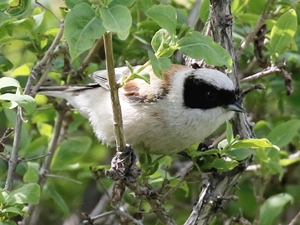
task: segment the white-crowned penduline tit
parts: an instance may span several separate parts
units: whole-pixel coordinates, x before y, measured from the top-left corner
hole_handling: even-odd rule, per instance
[[[244,110],[238,101],[239,95],[232,82],[225,74],[216,70],[204,68],[196,69],[189,68],[181,65],[172,65],[171,68],[163,73],[164,79],[160,79],[155,76],[150,65],[145,69],[150,75],[150,84],[140,79],[135,79],[130,81],[119,89],[119,93],[123,119],[123,123],[126,142],[131,145],[134,150],[138,152],[147,152],[153,154],[164,154],[168,155],[179,152],[203,140],[213,132],[222,124],[233,117],[234,111],[239,112],[243,112]],[[111,146],[115,146],[115,139],[113,129],[112,111],[110,95],[107,84],[107,76],[106,71],[96,71],[91,76],[97,83],[80,86],[43,86],[39,91],[40,94],[67,99],[82,115],[88,118],[98,139],[103,143]],[[120,77],[124,75],[129,75],[129,71],[127,67],[115,68],[116,76]]]

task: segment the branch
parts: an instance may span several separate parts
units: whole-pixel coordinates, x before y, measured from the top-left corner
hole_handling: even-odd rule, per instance
[[[281,72],[281,69],[276,66],[277,65],[272,65],[272,66],[267,68],[262,71],[255,74],[247,77],[241,80],[241,83],[250,81],[263,77],[267,76],[271,74],[275,74],[276,73]]]
[[[10,191],[12,188],[13,178],[14,180],[14,174],[18,163],[18,159],[19,147],[21,135],[22,125],[23,121],[22,120],[23,116],[22,109],[19,105],[17,111],[17,118],[15,130],[15,134],[14,138],[12,151],[11,156],[9,160],[9,164],[8,173],[4,189]],[[31,71],[31,73],[27,81],[26,88],[25,86],[24,94],[27,95],[30,93],[33,79],[35,79],[37,74],[40,74],[42,69],[50,57],[51,57],[63,34],[64,26],[63,20],[62,19],[60,29],[57,35],[52,44],[41,61],[39,61],[36,65]]]
[[[47,179],[47,175],[50,169],[51,163],[55,152],[59,142],[59,139],[61,132],[66,105],[66,100],[62,100],[61,104],[59,105],[62,107],[57,108],[56,117],[53,134],[48,151],[48,154],[45,160],[45,161],[39,171],[39,176],[38,183],[40,186],[41,191]],[[37,205],[29,204],[28,207],[27,214],[29,214],[29,217],[24,218],[22,222],[24,225],[31,224],[31,217]]]
[[[88,219],[83,221],[83,224],[93,224],[93,222],[101,218],[114,214],[128,218],[131,221],[135,224],[139,225],[143,225],[144,224],[140,221],[136,219],[127,213],[117,208],[116,208],[112,211],[106,212],[96,216],[89,218]]]
[[[121,108],[118,93],[118,86],[116,82],[115,74],[114,69],[113,48],[112,43],[112,34],[111,32],[104,34],[104,42],[106,61],[106,67],[108,75],[110,90],[113,113],[114,132],[116,140],[116,147],[117,152],[121,152],[122,150],[126,148],[126,144],[124,136],[123,125]]]
[[[60,23],[60,28],[54,40],[42,59],[43,60],[38,61],[34,67],[32,68],[31,73],[27,82],[26,86],[24,90],[24,94],[30,94],[32,85],[32,81],[39,75],[41,74],[42,69],[43,69],[50,58],[52,56],[55,49],[58,45],[63,35],[64,29],[64,20],[61,20]]]
[[[239,166],[228,172],[220,172],[220,171],[208,173],[203,173],[203,188],[199,196],[199,198],[185,224],[184,225],[209,224],[215,216],[217,212],[228,200],[232,199],[232,195],[238,182],[240,177],[251,161],[251,157],[240,163]],[[210,0],[211,5],[210,18],[210,25],[212,37],[216,43],[220,43],[230,54],[233,60],[232,73],[228,74],[228,75],[238,90],[240,87],[237,64],[237,59],[235,55],[232,33],[232,26],[231,1],[225,0]],[[239,134],[242,139],[249,138],[253,138],[254,136],[251,123],[248,120],[246,114],[236,114],[233,120],[233,130],[235,135]],[[225,67],[221,67],[220,70],[225,71]]]
[[[58,175],[52,174],[46,173],[48,174],[45,174],[46,177],[50,177],[64,179],[78,184],[83,185],[83,183],[79,181],[66,177]]]
[[[297,214],[291,221],[288,225],[295,225],[298,220],[300,217],[300,210]]]
[[[273,4],[274,0],[268,0],[268,2],[267,2],[264,10],[262,14],[256,24],[252,32],[248,34],[247,35],[245,39],[242,43],[240,47],[241,48],[237,50],[235,54],[237,58],[240,58],[243,52],[247,46],[257,38],[257,34],[265,23],[265,22],[269,15],[266,13],[267,7]]]
[[[102,36],[101,38],[98,39],[95,43],[93,47],[88,54],[81,64],[80,69],[79,67],[78,73],[83,73],[83,72],[88,66],[92,59],[97,53],[99,51],[100,47],[102,47],[104,43],[103,40]]]

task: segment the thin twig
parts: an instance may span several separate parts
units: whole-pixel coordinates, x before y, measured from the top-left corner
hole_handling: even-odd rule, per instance
[[[112,34],[111,32],[104,34],[104,43],[106,59],[106,67],[108,75],[109,81],[110,90],[112,106],[113,111],[114,131],[116,142],[117,151],[120,152],[124,149],[126,148],[126,144],[123,129],[123,125],[121,108],[118,93],[118,86],[116,82],[114,68],[113,48],[112,43]]]
[[[83,185],[83,183],[79,181],[66,177],[58,175],[50,174],[49,173],[45,174],[46,177],[50,177],[64,179],[78,184]]]
[[[92,217],[88,220],[84,220],[83,223],[84,224],[90,224],[90,222],[94,222],[94,221],[107,216],[115,214],[115,211],[108,211],[110,212],[105,212],[99,215]]]
[[[103,46],[104,42],[103,43],[103,39],[102,37],[98,39],[95,43],[92,49],[91,49],[86,57],[81,64],[80,69],[79,67],[78,73],[82,73],[88,66],[94,56],[98,53],[99,49]]]
[[[115,209],[115,212],[119,215],[126,217],[130,220],[135,224],[139,225],[143,225],[143,223],[141,221],[137,220],[127,213],[123,211],[122,211],[119,209]]]
[[[142,225],[144,224],[140,221],[132,217],[132,216],[125,212],[117,208],[116,208],[112,211],[106,212],[96,216],[92,217],[87,220],[84,220],[83,223],[86,224],[90,224],[88,223],[93,222],[99,219],[113,214],[117,214],[117,215],[126,217],[127,218],[133,222],[133,223],[138,225]]]
[[[40,156],[34,157],[29,159],[25,159],[21,161],[23,162],[25,162],[32,161],[38,159],[43,158],[49,155],[49,153],[45,154],[44,154]]]
[[[241,80],[242,83],[245,82],[251,81],[262,77],[268,76],[268,75],[276,73],[281,72],[281,68],[280,70],[277,66],[271,66],[264,70],[253,75],[247,77]]]
[[[187,169],[186,171],[179,182],[167,192],[165,193],[162,199],[164,199],[169,195],[174,192],[180,187],[183,185],[192,170],[194,166],[194,163],[192,163]]]
[[[32,85],[32,81],[41,73],[41,71],[46,64],[47,62],[53,54],[54,51],[57,46],[60,42],[61,39],[63,35],[64,29],[64,20],[61,20],[60,23],[60,28],[54,40],[42,59],[43,60],[38,61],[34,67],[32,68],[31,73],[27,82],[24,92],[24,94],[30,94]]]
[[[237,58],[240,58],[243,52],[248,45],[255,40],[256,36],[258,32],[262,27],[265,23],[265,21],[268,17],[269,15],[270,14],[266,13],[267,7],[273,3],[275,1],[273,0],[268,0],[268,2],[267,2],[264,10],[262,14],[258,20],[252,32],[247,34],[246,38],[245,39],[242,43],[240,47],[236,52],[235,54]]]
[[[18,106],[17,111],[17,118],[15,130],[15,134],[13,142],[13,146],[11,154],[9,161],[8,168],[8,172],[6,181],[5,186],[5,190],[11,191],[14,178],[15,171],[18,163],[18,159],[19,147],[21,137],[22,123],[23,123],[21,113],[22,115],[22,110],[21,106]]]
[[[291,221],[288,225],[295,225],[298,220],[299,220],[300,216],[300,210],[297,214]]]
[[[15,130],[15,134],[14,138],[12,151],[11,156],[9,161],[9,165],[7,177],[5,185],[5,190],[11,191],[10,190],[12,189],[12,185],[14,177],[14,175],[18,162],[18,157],[20,140],[21,136],[22,124],[23,123],[22,118],[22,108],[18,105],[17,112],[17,118]],[[54,50],[58,44],[63,34],[64,27],[64,23],[62,19],[60,29],[52,44],[41,61],[38,62],[35,67],[31,70],[31,74],[28,79],[27,82],[24,92],[25,95],[28,95],[30,93],[32,85],[32,81],[36,78],[36,72],[40,72],[48,60],[52,55]]]
[[[36,5],[37,4],[48,11],[59,21],[58,17],[49,9],[40,3],[36,0],[35,1]]]
[[[62,125],[65,112],[64,111],[66,104],[66,100],[62,100],[60,107],[57,111],[56,116],[56,120],[55,122],[53,134],[48,151],[48,155],[45,160],[45,161],[40,169],[39,174],[38,184],[39,184],[41,189],[42,189],[47,179],[46,173],[47,174],[48,173],[55,151],[58,145],[59,139],[61,132]],[[31,224],[31,216],[35,210],[36,205],[30,204],[28,206],[27,214],[31,215],[30,216],[23,219],[22,224]]]
[[[53,63],[57,58],[60,54],[66,52],[66,47],[60,46],[59,50],[54,54],[50,57],[50,59],[47,64],[41,77],[37,83],[34,87],[31,92],[31,95],[35,96],[40,87],[44,82],[46,79],[48,75],[51,71],[52,69],[52,65]]]
[[[105,192],[108,194],[103,194],[101,198],[90,214],[90,216],[94,216],[102,212],[105,208],[109,202],[111,198],[110,195],[111,197],[113,190],[113,186],[115,185],[111,185],[107,191]]]

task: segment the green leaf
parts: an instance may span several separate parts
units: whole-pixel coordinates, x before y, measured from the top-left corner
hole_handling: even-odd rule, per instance
[[[203,0],[201,3],[199,11],[199,17],[205,24],[207,21],[209,16],[210,10],[210,4],[209,0]]]
[[[144,71],[143,71],[138,74],[134,73],[133,75],[132,73],[133,79],[139,78],[137,79],[141,79],[148,83],[150,83],[150,77],[149,73],[148,73]]]
[[[109,3],[108,7],[111,7],[115,5],[123,5],[127,7],[131,7],[136,1],[137,0],[113,0]]]
[[[1,0],[0,3],[0,12],[3,12],[10,8],[10,3],[9,5],[10,0]]]
[[[267,135],[268,140],[274,144],[280,147],[286,146],[286,145],[290,143],[296,134],[298,134],[298,131],[300,127],[300,120],[295,119],[293,120],[292,120],[282,123],[274,128],[272,130],[268,136]]]
[[[17,225],[17,223],[13,221],[9,221],[5,222],[0,222],[0,225]]]
[[[261,162],[268,162],[269,160],[269,158],[266,153],[266,149],[264,148],[257,148],[255,151],[255,156],[259,161],[259,162],[263,163]]]
[[[86,3],[81,3],[76,5],[66,17],[64,34],[70,48],[70,53],[73,59],[75,58],[83,52],[89,49],[93,46],[95,40],[101,37],[105,32],[105,30],[102,24],[102,19],[96,16],[94,10]]]
[[[153,0],[137,0],[137,4],[136,2],[137,7],[143,10],[144,11],[146,11],[153,6]]]
[[[148,51],[148,55],[150,60],[151,60],[152,67],[155,74],[158,78],[163,79],[164,79],[162,73],[167,70],[171,67],[171,60],[169,58],[165,57],[161,57],[157,58],[152,52]]]
[[[270,52],[273,54],[277,53],[281,54],[288,50],[292,48],[292,45],[295,33],[297,29],[297,15],[295,9],[291,9],[285,13],[281,16],[279,18],[276,23],[273,27],[271,31],[270,40]]]
[[[85,136],[82,136],[78,137],[74,137],[70,138],[67,140],[63,141],[58,151],[56,151],[54,158],[52,162],[52,170],[58,170],[62,167],[66,165],[76,163],[86,154],[90,147],[92,143],[92,141],[90,137]]]
[[[251,27],[255,27],[256,24],[260,17],[260,15],[249,13],[241,13],[238,18],[240,18],[236,21],[239,23],[239,22],[246,23],[250,24]]]
[[[237,141],[232,145],[232,148],[255,148],[268,147],[272,147],[277,149],[278,150],[279,150],[278,147],[273,145],[268,139],[264,138],[260,139],[245,139]]]
[[[254,131],[257,138],[261,138],[265,137],[270,133],[271,129],[268,122],[267,122],[263,120],[259,121],[258,121],[253,128]]]
[[[0,95],[0,100],[4,100],[17,102],[17,103],[25,109],[28,114],[32,113],[35,109],[36,108],[36,104],[35,99],[28,95],[21,95],[6,93],[7,94]]]
[[[285,205],[289,203],[293,203],[294,201],[293,197],[289,194],[285,193],[280,193],[282,194],[278,194],[271,197],[264,202],[261,207],[259,219],[259,225],[272,225],[275,218],[278,217],[283,210]]]
[[[192,157],[197,157],[207,155],[215,155],[219,153],[219,150],[215,149],[209,149],[211,150],[203,151],[193,151],[188,154]]]
[[[64,219],[67,218],[67,217],[69,213],[69,209],[66,203],[62,197],[54,188],[50,187],[47,184],[44,189],[47,194],[51,197],[59,208],[63,211],[64,215],[63,217]]]
[[[12,69],[13,67],[13,65],[10,60],[9,60],[5,57],[0,55],[0,71],[7,71]]]
[[[0,89],[6,87],[15,87],[19,88],[21,87],[19,83],[16,79],[9,77],[4,77],[0,78]],[[1,61],[1,57],[0,59]]]
[[[179,44],[178,48],[182,53],[191,57],[191,58],[198,59],[203,59],[205,60],[207,64],[219,66],[226,65],[228,69],[231,69],[232,61],[232,59],[228,52],[222,47],[213,41],[213,39],[209,36],[202,35],[201,33],[197,32],[192,32],[190,36],[187,36],[181,39],[178,44]]]
[[[45,122],[54,121],[54,119],[56,115],[56,110],[54,109],[48,109],[50,110],[45,110],[35,111],[33,114],[31,121],[32,123]]]
[[[283,159],[279,161],[279,164],[282,166],[287,166],[300,161],[300,157],[296,158],[290,159]]]
[[[284,172],[284,170],[282,166],[277,162],[273,161],[269,161],[267,164],[270,173],[276,175],[274,174],[279,174],[279,180],[281,180],[283,176]]]
[[[2,204],[6,204],[6,200],[2,193],[2,189],[0,189],[0,206]]]
[[[162,43],[168,46],[171,41],[171,37],[168,32],[168,31],[164,29],[161,29],[156,32],[151,41],[151,45],[155,53],[158,51]],[[168,53],[167,57],[171,56],[173,53],[173,51],[170,51],[170,53]]]
[[[230,143],[233,141],[234,137],[232,128],[232,124],[228,121],[226,121],[226,134],[227,142]]]
[[[67,7],[71,9],[74,8],[75,5],[85,2],[85,3],[89,3],[89,0],[65,0],[65,3]]]
[[[24,212],[20,209],[16,207],[6,207],[8,208],[4,208],[2,211],[2,213],[13,213],[19,215],[24,215]]]
[[[49,124],[45,123],[37,123],[37,127],[39,132],[42,136],[45,136],[50,140],[53,134],[53,126]]]
[[[121,40],[125,40],[128,37],[131,25],[132,25],[132,18],[130,12],[128,8],[122,5],[116,5],[110,8],[101,8],[100,11],[101,17],[103,20],[103,24],[106,29],[113,32],[116,32],[118,36]]]
[[[162,5],[156,5],[152,7],[147,11],[146,10],[146,15],[153,20],[161,27],[167,30],[170,35],[175,34],[177,23],[177,16],[176,11],[173,6],[167,5],[168,6]]]
[[[28,167],[27,171],[24,176],[23,179],[25,183],[37,183],[39,175],[39,163],[31,162],[29,162],[27,163]]]
[[[237,149],[233,149],[225,153],[225,155],[234,160],[240,161],[245,159],[251,155],[253,151],[250,149],[241,148]]]
[[[6,13],[10,18],[14,17],[18,17],[22,15],[27,12],[30,8],[31,4],[31,0],[23,0],[19,2],[21,3],[20,4],[18,3],[15,7],[11,7],[10,9],[6,11]]]
[[[223,140],[218,143],[217,149],[222,150],[224,150],[228,145],[228,140],[226,139]],[[226,150],[228,150],[227,148]]]
[[[214,159],[214,160],[211,164],[211,166],[221,171],[226,172],[224,171],[229,171],[233,169],[237,166],[238,166],[239,163],[236,161],[226,161],[222,159],[216,158],[218,159]]]
[[[20,204],[29,203],[34,204],[38,204],[39,202],[40,192],[40,188],[38,184],[30,183],[32,184],[26,184],[22,186],[22,187],[15,190],[8,194],[7,203],[9,205],[13,205],[17,203]]]

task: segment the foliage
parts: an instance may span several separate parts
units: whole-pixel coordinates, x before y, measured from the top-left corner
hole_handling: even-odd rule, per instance
[[[297,1],[234,0],[232,6],[235,50],[241,53],[238,60],[241,78],[247,77],[276,65],[283,75],[272,73],[268,76],[261,76],[252,81],[242,83],[242,88],[247,89],[251,84],[262,83],[267,90],[250,92],[245,99],[245,105],[252,121],[256,123],[254,129],[257,139],[240,140],[238,136],[233,136],[231,125],[227,124],[227,138],[219,143],[215,149],[198,150],[198,144],[187,150],[190,160],[180,156],[152,156],[145,153],[140,155],[138,165],[144,171],[138,182],[146,182],[163,195],[165,208],[170,210],[170,215],[179,224],[183,224],[191,210],[201,184],[199,176],[202,172],[230,171],[253,153],[253,164],[257,166],[253,171],[248,171],[243,177],[236,194],[240,200],[236,202],[230,202],[211,224],[222,224],[223,220],[233,221],[241,210],[241,216],[254,224],[288,224],[299,210],[300,204],[299,188],[300,156],[296,154],[299,149],[300,107],[299,97],[300,37],[299,20],[300,6]],[[113,183],[104,176],[98,176],[96,182],[89,168],[96,167],[100,170],[107,167],[114,152],[98,143],[88,122],[76,111],[66,111],[63,127],[64,133],[51,162],[51,170],[42,194],[37,183],[40,175],[40,165],[45,162],[45,155],[51,143],[56,117],[56,106],[61,103],[39,95],[34,97],[24,94],[21,87],[25,87],[31,70],[45,55],[59,31],[59,23],[51,12],[28,0],[16,1],[2,0],[0,4],[0,91],[0,129],[3,134],[7,128],[16,126],[16,107],[21,106],[24,110],[24,118],[29,121],[22,128],[19,148],[17,174],[12,191],[0,190],[0,224],[16,224],[12,218],[18,215],[27,217],[25,203],[40,204],[41,213],[39,224],[59,224],[77,211],[90,213],[100,198]],[[91,81],[85,75],[82,80],[76,78],[85,59],[97,40],[108,31],[113,31],[114,55],[116,66],[128,65],[131,75],[123,83],[139,77],[149,83],[149,76],[141,70],[151,63],[157,76],[161,77],[162,71],[167,70],[171,64],[180,60],[180,54],[184,54],[196,59],[204,59],[207,64],[217,66],[226,66],[230,72],[232,65],[232,60],[227,52],[209,36],[204,35],[209,17],[209,0],[203,0],[200,6],[200,13],[195,23],[201,30],[195,31],[186,25],[193,9],[194,1],[184,0],[89,0],[66,0],[64,6],[58,1],[50,1],[47,6],[57,17],[65,19],[64,36],[60,43],[60,47],[68,45],[70,54],[57,54],[61,50],[56,47],[49,76],[58,83],[79,82],[86,83]],[[135,216],[144,211],[144,224],[152,224],[155,217],[147,201],[137,199],[132,192],[126,191],[120,205],[126,205],[128,214]],[[13,136],[4,136],[0,140],[0,184],[4,188],[8,167],[7,158],[12,152]],[[85,69],[84,75],[105,67],[103,46],[100,47]],[[266,22],[266,32],[260,36],[258,32],[264,29],[260,27],[254,35],[256,39],[250,40],[250,34],[257,29],[258,20],[262,17]],[[220,135],[224,126],[204,142],[211,144],[214,137]],[[180,172],[191,160],[196,165],[187,171]],[[133,71],[132,67],[139,64],[145,65],[137,71]],[[294,90],[290,97],[285,94],[292,85]],[[105,210],[114,210],[108,203]],[[243,46],[245,40],[251,41]],[[49,212],[53,213],[50,219]]]
[[[9,219],[13,217],[18,215],[26,217],[28,216],[26,213],[26,208],[24,204],[27,203],[37,204],[39,203],[40,191],[39,185],[34,183],[30,183],[32,184],[26,184],[23,186],[11,192],[7,191],[1,190],[0,195],[0,207],[1,213],[0,222],[2,222],[2,224],[17,224]]]

